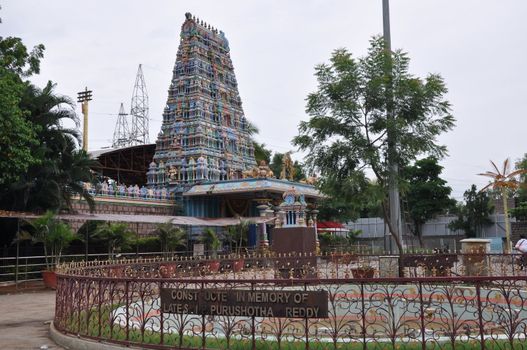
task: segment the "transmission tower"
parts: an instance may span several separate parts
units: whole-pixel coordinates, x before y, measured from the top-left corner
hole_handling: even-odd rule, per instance
[[[119,148],[128,146],[132,144],[133,140],[131,137],[127,118],[127,114],[125,112],[123,103],[121,103],[117,121],[113,136],[112,148]]]
[[[131,109],[130,113],[131,117],[131,138],[132,144],[145,144],[149,143],[149,121],[148,114],[149,110],[148,103],[148,97],[141,64],[139,64],[131,102]]]

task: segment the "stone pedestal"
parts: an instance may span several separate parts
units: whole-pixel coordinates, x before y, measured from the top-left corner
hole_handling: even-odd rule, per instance
[[[462,245],[463,261],[466,276],[485,276],[489,275],[489,266],[487,258],[487,255],[490,251],[490,244],[491,240],[487,239],[480,239],[473,238],[469,239],[464,239],[460,241]]]
[[[395,278],[399,277],[399,256],[379,256],[379,278]]]
[[[316,251],[316,232],[314,227],[287,227],[283,228],[273,228],[272,233],[272,241],[271,250],[277,255],[286,256],[279,259],[281,266],[275,267],[280,270],[283,276],[287,275],[298,278],[301,274],[304,277],[315,277],[314,272],[317,264]],[[288,272],[284,270],[289,270]]]

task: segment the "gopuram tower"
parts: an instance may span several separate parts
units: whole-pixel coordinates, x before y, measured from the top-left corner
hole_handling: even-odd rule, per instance
[[[252,168],[256,165],[253,146],[249,131],[250,127],[244,114],[231,59],[228,41],[223,33],[186,12],[186,19],[182,26],[180,43],[168,95],[167,103],[163,113],[163,122],[156,144],[155,154],[147,175],[149,187],[160,188],[169,188],[172,192],[181,193],[194,184],[210,181],[219,181],[241,179],[243,171]]]

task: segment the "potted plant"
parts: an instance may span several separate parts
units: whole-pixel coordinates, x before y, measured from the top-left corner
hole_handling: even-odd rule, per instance
[[[158,224],[154,233],[157,234],[163,256],[166,258],[175,252],[179,251],[187,246],[187,236],[185,231],[180,227],[174,226],[171,220],[165,223]],[[176,262],[166,262],[159,267],[160,276],[166,278],[174,275],[176,270],[177,264]]]
[[[108,259],[113,260],[116,253],[128,248],[134,240],[135,234],[130,230],[126,224],[122,223],[112,223],[106,222],[98,227],[97,231],[94,233],[93,237],[106,244],[108,248]],[[124,266],[115,266],[110,269],[110,271],[113,277],[122,277],[124,273]]]
[[[238,272],[242,270],[245,264],[245,260],[242,255],[242,251],[243,247],[247,246],[247,237],[249,233],[249,227],[251,224],[249,221],[239,218],[239,224],[232,226],[227,227],[227,235],[229,238],[229,242],[231,246],[231,249],[234,253],[234,259],[232,263],[232,268],[234,272]]]
[[[357,266],[350,269],[352,273],[354,278],[373,278],[375,273],[375,269],[371,266],[366,263],[362,262],[360,262]]]
[[[48,211],[43,215],[33,221],[28,221],[29,227],[29,231],[26,236],[34,243],[40,243],[43,245],[46,269],[42,271],[43,280],[46,287],[56,289],[57,282],[55,268],[60,263],[63,252],[77,236],[68,224],[56,219],[54,212]]]
[[[351,268],[352,273],[354,278],[373,278],[375,273],[375,269],[373,267],[369,266],[358,266],[360,267]]]
[[[215,272],[219,271],[220,265],[220,261],[216,259],[218,250],[221,246],[221,242],[218,237],[215,231],[211,228],[206,228],[202,233],[199,241],[204,244],[208,255],[212,257],[212,260],[208,261],[207,266],[209,272]]]

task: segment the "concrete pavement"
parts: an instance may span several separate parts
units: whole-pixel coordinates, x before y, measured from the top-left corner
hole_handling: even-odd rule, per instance
[[[55,292],[50,290],[42,290],[38,291],[29,291],[21,293],[5,294],[0,294],[0,349],[16,350],[51,349],[65,349],[56,345],[49,337],[49,322],[54,318],[55,296]]]

